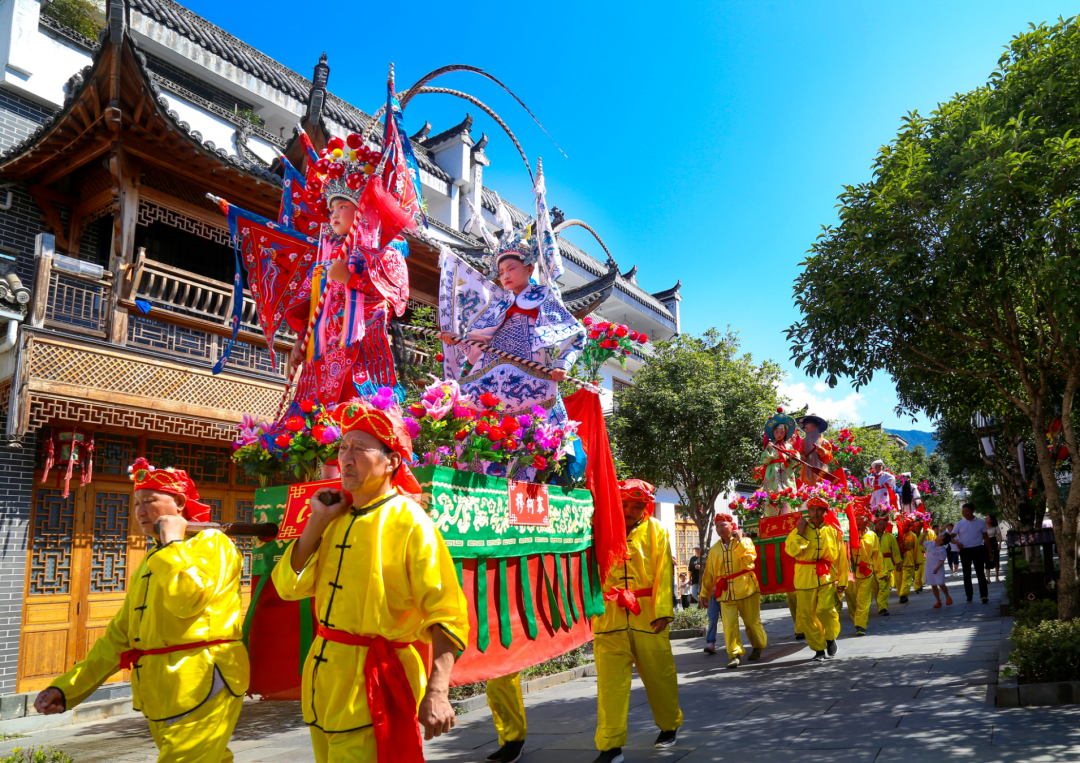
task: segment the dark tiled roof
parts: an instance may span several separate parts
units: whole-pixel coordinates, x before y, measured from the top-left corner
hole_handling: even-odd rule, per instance
[[[423,139],[422,144],[425,148],[430,148],[437,145],[450,138],[471,132],[473,121],[472,115],[466,114],[464,120],[458,124],[433,136]]]
[[[681,289],[681,278],[676,284],[676,285],[668,289],[653,293],[653,297],[662,302],[667,302],[677,295],[678,295]]]

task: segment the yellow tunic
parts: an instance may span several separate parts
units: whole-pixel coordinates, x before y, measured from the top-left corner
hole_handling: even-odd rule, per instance
[[[818,529],[808,523],[801,535],[797,528],[792,530],[785,540],[785,549],[796,561],[794,577],[794,586],[796,590],[808,590],[838,582],[845,586],[848,578],[848,566],[846,554],[842,553],[842,542],[841,533],[833,527],[823,524]],[[824,575],[818,575],[815,562],[825,560],[831,562],[828,572]],[[799,562],[814,562],[800,564]]]
[[[854,576],[856,580],[882,576],[885,572],[882,559],[878,536],[872,530],[868,530],[860,536],[861,547],[857,550],[853,550],[852,554],[853,558]],[[862,574],[859,569],[860,562],[869,566],[870,570],[869,574]]]
[[[893,533],[885,532],[879,539],[879,546],[882,563],[883,574],[892,572],[901,562],[901,554],[896,537]]]
[[[200,706],[210,695],[216,667],[232,696],[241,696],[248,690],[249,666],[247,651],[241,642],[242,634],[240,579],[242,559],[233,542],[219,531],[206,530],[189,539],[151,550],[136,569],[121,608],[84,659],[50,685],[63,690],[68,711],[84,700],[119,668],[121,653],[133,649],[147,650],[180,644],[228,639],[233,643],[156,655],[142,655],[131,671],[133,706],[153,721],[169,719],[191,711]]]
[[[329,628],[363,636],[380,636],[392,642],[431,642],[430,628],[439,625],[461,650],[466,647],[469,627],[465,597],[459,584],[452,560],[443,540],[422,508],[411,500],[391,492],[367,504],[373,508],[353,508],[329,524],[315,553],[309,558],[300,573],[293,572],[291,559],[296,543],[290,545],[271,576],[280,596],[287,601],[314,597],[318,622]],[[302,682],[302,708],[305,722],[327,732],[347,732],[369,727],[372,722],[366,696],[364,665],[368,647],[330,642],[316,636],[304,664]],[[417,705],[422,700],[427,680],[424,662],[412,645],[396,650],[406,672]]]
[[[727,588],[722,597],[720,602],[732,602],[745,599],[759,592],[757,577],[755,572],[757,552],[752,540],[744,537],[741,541],[729,543],[726,548],[722,541],[717,542],[710,550],[701,582],[702,598],[706,599],[712,595],[718,581],[722,578],[737,575],[727,580]]]
[[[612,565],[603,586],[605,595],[617,588],[636,591],[652,588],[652,595],[637,598],[642,610],[637,616],[614,601],[605,601],[605,612],[593,619],[593,633],[604,633],[630,629],[652,633],[652,621],[661,618],[671,618],[673,614],[672,584],[673,568],[668,533],[658,521],[650,517],[641,522],[627,537],[628,559],[624,562]]]

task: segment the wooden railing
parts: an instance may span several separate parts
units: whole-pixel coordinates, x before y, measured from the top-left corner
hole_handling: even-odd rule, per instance
[[[112,273],[104,272],[98,279],[90,275],[77,274],[60,270],[56,263],[49,275],[49,283],[44,323],[47,327],[73,331],[101,338],[106,338],[109,313],[109,299],[112,289]]]

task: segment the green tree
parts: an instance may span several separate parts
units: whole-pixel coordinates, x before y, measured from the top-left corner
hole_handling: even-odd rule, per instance
[[[746,478],[760,458],[763,426],[778,404],[776,386],[782,377],[780,366],[770,361],[755,363],[750,354],[740,354],[737,333],[712,329],[699,337],[683,334],[670,341],[657,343],[653,354],[635,376],[634,385],[618,393],[611,427],[618,457],[634,476],[662,485],[671,485],[699,530],[699,546],[707,552],[717,498],[729,489],[735,479]]]
[[[1080,617],[1080,585],[1077,566],[1077,519],[1080,512],[1080,490],[1066,499],[1059,487],[1045,435],[1048,423],[1060,414],[1074,472],[1080,465],[1080,450],[1073,410],[1080,374],[1080,142],[1072,131],[1080,122],[1080,30],[1073,19],[1036,27],[1012,40],[986,85],[942,104],[927,119],[914,112],[905,117],[897,138],[878,152],[870,181],[845,188],[840,196],[839,225],[826,228],[814,245],[794,288],[802,318],[789,331],[795,362],[834,385],[840,376],[851,376],[859,387],[881,371],[893,376],[904,409],[937,397],[956,403],[956,388],[979,388],[985,396],[967,401],[973,412],[1006,410],[1027,420],[1062,562],[1058,592],[1061,618]]]

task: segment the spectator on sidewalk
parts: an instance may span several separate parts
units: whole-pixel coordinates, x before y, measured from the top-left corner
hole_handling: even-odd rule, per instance
[[[688,610],[690,606],[691,590],[690,582],[688,582],[686,573],[679,573],[679,598],[682,610]]]
[[[964,585],[967,601],[971,602],[973,598],[973,585],[971,577],[972,566],[974,565],[978,581],[980,596],[983,603],[988,603],[988,587],[985,568],[988,560],[987,542],[988,538],[986,521],[975,516],[973,504],[967,503],[962,506],[963,518],[954,524],[953,541],[959,549],[964,579]]]
[[[946,532],[932,540],[924,540],[926,571],[926,584],[931,586],[936,600],[934,608],[942,607],[941,595],[944,594],[945,605],[952,605],[953,602],[948,592],[945,582],[945,566],[947,559],[947,547],[951,539],[950,535]]]
[[[995,582],[1000,582],[1000,557],[1001,533],[997,518],[989,514],[986,519],[988,542],[988,553],[987,576],[988,580],[991,569],[994,573],[995,577]]]
[[[693,555],[688,563],[688,567],[690,576],[691,592],[691,603],[697,603],[700,597],[700,589],[701,577],[704,566],[704,561],[701,556],[701,548],[696,546],[693,550]]]
[[[949,542],[947,549],[947,559],[949,567],[954,575],[959,573],[960,559],[959,550],[954,542]],[[954,532],[952,523],[945,525],[945,531],[952,536]]]

